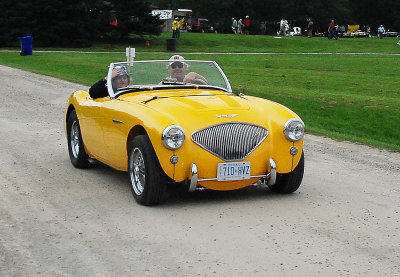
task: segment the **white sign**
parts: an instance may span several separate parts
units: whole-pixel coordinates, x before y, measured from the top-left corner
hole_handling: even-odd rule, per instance
[[[159,18],[163,20],[171,19],[172,17],[172,10],[153,10],[152,13],[153,16],[158,16],[159,14]]]

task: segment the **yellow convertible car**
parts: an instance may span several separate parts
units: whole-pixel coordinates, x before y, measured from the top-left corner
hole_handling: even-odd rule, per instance
[[[268,186],[271,191],[279,193],[292,193],[298,189],[302,181],[304,169],[303,139],[305,126],[297,114],[280,104],[268,100],[233,92],[226,76],[215,61],[184,60],[181,56],[175,55],[169,60],[157,60],[111,63],[104,86],[107,96],[97,98],[85,91],[76,91],[70,96],[65,109],[65,126],[70,159],[75,168],[87,168],[94,159],[119,170],[128,172],[133,195],[137,202],[143,205],[157,205],[165,199],[167,185],[174,183],[179,183],[190,191],[202,188],[217,190],[236,190],[256,183]],[[124,77],[123,83],[118,81],[119,77]]]

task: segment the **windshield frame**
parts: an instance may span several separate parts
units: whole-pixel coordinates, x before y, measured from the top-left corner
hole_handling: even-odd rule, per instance
[[[117,65],[122,65],[131,66],[136,63],[169,63],[169,60],[144,60],[142,61],[124,62],[120,62],[110,63],[108,72],[107,77],[107,87],[108,93],[111,99],[117,98],[121,94],[126,93],[126,89],[129,89],[128,86],[125,90],[124,88],[119,92],[114,92],[112,88],[112,69]],[[198,85],[197,87],[211,88],[215,88],[219,90],[223,90],[232,93],[232,89],[228,79],[225,74],[220,67],[215,61],[205,60],[184,60],[185,62],[206,63],[212,63],[217,69],[221,75],[226,85],[226,89],[220,87],[209,85]],[[172,85],[158,85],[156,86],[152,86],[160,89],[169,89],[172,87],[176,88],[176,85],[170,86]],[[182,88],[183,87],[187,88],[187,86],[183,84]],[[192,87],[196,87],[197,86],[189,85]],[[143,86],[143,88],[149,88],[144,86]]]

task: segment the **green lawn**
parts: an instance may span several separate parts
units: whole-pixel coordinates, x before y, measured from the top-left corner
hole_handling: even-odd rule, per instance
[[[182,33],[181,38],[177,40],[177,51],[182,52],[216,52],[220,53],[229,52],[239,53],[244,52],[253,52],[294,53],[304,52],[321,53],[329,52],[340,53],[350,53],[354,52],[361,53],[396,53],[400,54],[400,47],[396,44],[399,38],[387,38],[380,40],[376,38],[350,38],[334,40],[329,40],[326,38],[315,37],[311,39],[304,37],[286,37],[278,39],[271,36],[248,36],[227,34]],[[102,43],[96,43],[90,48],[81,49],[75,48],[47,48],[35,46],[35,40],[33,40],[34,50],[62,50],[95,51],[124,51],[127,46],[135,47],[137,51],[156,52],[162,52],[166,51],[166,39],[171,38],[171,33],[164,33],[159,36],[151,36],[142,38],[133,36],[131,43],[123,44],[116,43],[112,45],[114,49],[108,49],[108,44]],[[17,38],[14,49],[19,49]],[[148,48],[146,45],[146,40],[151,44]]]
[[[386,38],[382,40],[374,38],[358,38],[329,41],[324,38],[309,39],[302,37],[275,39],[269,36],[242,36],[211,34],[183,34],[178,43],[179,53],[190,52],[272,52],[289,53],[280,55],[258,54],[233,55],[225,54],[183,54],[188,59],[207,59],[216,60],[228,76],[234,90],[274,100],[288,106],[300,115],[306,123],[307,132],[324,135],[335,138],[349,140],[400,152],[400,55],[346,55],[340,54],[328,55],[324,54],[308,55],[293,54],[301,52],[371,53],[375,52],[400,54],[400,46],[396,45],[398,38]],[[88,86],[106,74],[108,62],[125,60],[125,53],[100,53],[90,54],[68,53],[52,53],[34,52],[33,56],[20,57],[16,52],[0,52],[0,64],[7,65],[84,84]],[[167,52],[154,53],[151,51],[161,51],[168,33],[151,42],[150,47],[133,45],[137,50],[136,60],[157,59],[168,59],[172,54]],[[92,48],[80,50],[105,51],[104,46],[99,44]],[[115,45],[114,51],[124,51],[124,45]]]

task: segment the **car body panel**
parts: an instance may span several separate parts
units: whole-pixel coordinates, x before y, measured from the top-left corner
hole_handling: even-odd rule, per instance
[[[237,121],[251,123],[266,127],[269,132],[267,137],[245,161],[251,161],[251,175],[262,175],[268,171],[270,157],[275,159],[278,173],[288,173],[297,165],[301,155],[290,156],[290,148],[295,145],[299,148],[301,154],[302,145],[299,141],[295,143],[288,141],[282,131],[282,127],[288,118],[298,117],[297,115],[283,106],[274,102],[250,96],[222,95],[210,95],[210,90],[174,90],[169,98],[162,98],[143,104],[142,102],[156,96],[155,92],[151,94],[124,95],[118,99],[102,98],[94,100],[90,98],[87,92],[79,91],[71,96],[69,103],[74,106],[81,124],[82,134],[85,147],[89,156],[107,164],[119,170],[126,171],[127,167],[128,140],[131,130],[138,125],[143,127],[149,136],[161,165],[166,174],[172,179],[178,182],[184,181],[189,176],[192,163],[198,164],[199,178],[215,178],[217,165],[225,161],[202,149],[190,139],[190,135],[194,132],[205,127],[223,122]],[[180,149],[173,151],[165,148],[162,143],[160,134],[168,125],[179,124],[186,132],[187,138],[184,144]],[[203,186],[222,189],[231,189],[246,186],[255,180],[250,181],[224,182],[222,187],[220,182],[205,181]],[[179,159],[178,164],[172,165],[169,160],[174,153]],[[266,110],[275,117],[271,118],[264,115]],[[220,115],[234,115],[234,117],[221,118]],[[166,97],[164,91],[157,96]],[[183,98],[178,95],[195,95]]]

